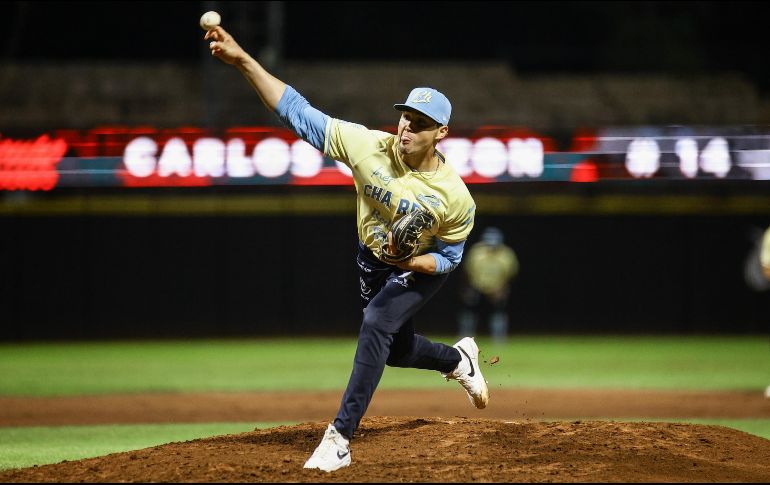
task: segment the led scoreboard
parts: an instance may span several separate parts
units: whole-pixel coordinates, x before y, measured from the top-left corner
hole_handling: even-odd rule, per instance
[[[236,127],[220,130],[187,127],[169,128],[111,126],[84,130],[58,130],[30,137],[0,137],[0,190],[50,190],[56,187],[141,187],[280,184],[301,185],[352,185],[350,170],[338,161],[330,159],[286,129],[270,127]],[[438,148],[467,183],[562,181],[571,182],[595,182],[603,180],[668,179],[731,179],[770,180],[770,130],[743,127],[739,128],[644,127],[577,131],[566,147],[559,147],[552,138],[524,128],[487,126],[472,130],[453,130],[450,136],[440,142]]]

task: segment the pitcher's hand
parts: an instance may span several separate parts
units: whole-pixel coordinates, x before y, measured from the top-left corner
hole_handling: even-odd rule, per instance
[[[233,65],[242,59],[248,56],[246,52],[239,46],[232,36],[228,33],[220,26],[217,26],[205,33],[204,40],[211,40],[209,46],[212,55],[218,58],[228,64]]]

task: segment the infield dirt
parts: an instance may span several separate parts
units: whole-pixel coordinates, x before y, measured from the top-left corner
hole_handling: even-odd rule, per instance
[[[759,392],[718,392],[506,390],[493,391],[490,406],[481,412],[472,408],[461,391],[379,391],[352,444],[353,466],[330,474],[301,467],[317,445],[339,402],[340,392],[169,394],[44,398],[0,397],[0,426],[80,424],[227,421],[304,421],[300,424],[171,444],[95,458],[0,472],[0,480],[7,482],[320,482],[770,482],[770,441],[726,427],[665,422],[683,418],[770,418],[770,402]],[[629,422],[622,419],[643,418],[645,422]]]

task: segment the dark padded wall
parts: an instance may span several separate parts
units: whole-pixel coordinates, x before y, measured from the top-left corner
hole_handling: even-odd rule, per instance
[[[332,216],[252,217],[113,217],[91,216],[47,217],[0,217],[0,286],[2,290],[0,338],[5,339],[330,334],[355,335],[359,327],[358,286],[355,262],[356,234],[353,215]],[[751,291],[744,278],[744,263],[752,245],[750,233],[766,225],[764,218],[743,216],[536,216],[496,217],[479,215],[470,243],[475,242],[485,225],[498,225],[521,260],[521,271],[513,286],[511,312],[513,332],[572,332],[655,333],[767,332],[770,328],[770,291]],[[427,333],[454,333],[462,275],[453,274],[438,295],[417,315],[417,328]]]

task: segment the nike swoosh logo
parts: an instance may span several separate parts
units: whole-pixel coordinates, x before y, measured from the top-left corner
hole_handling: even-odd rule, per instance
[[[469,377],[474,377],[475,375],[475,370],[471,359],[467,353],[460,347],[457,348],[468,358],[470,366],[471,366],[471,372],[469,373]]]
[[[337,452],[337,456],[340,460],[347,456],[350,452],[348,451],[342,454],[338,451]]]

